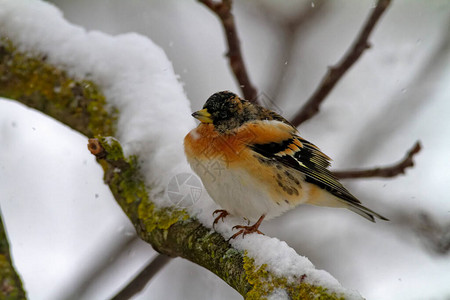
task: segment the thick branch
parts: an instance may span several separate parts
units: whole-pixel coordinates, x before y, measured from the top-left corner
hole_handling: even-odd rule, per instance
[[[321,104],[337,83],[356,61],[357,61],[364,51],[370,47],[368,40],[370,35],[378,21],[389,5],[391,0],[378,0],[376,5],[353,44],[343,58],[334,66],[330,67],[319,85],[307,101],[294,117],[292,121],[293,126],[297,126],[309,119],[319,112],[319,108]]]
[[[228,57],[230,66],[240,87],[245,99],[255,102],[257,101],[257,91],[251,82],[247,72],[242,53],[239,39],[233,14],[231,12],[232,4],[232,0],[223,0],[220,2],[215,2],[211,0],[198,0],[206,6],[218,16],[224,29],[228,46],[227,58]]]
[[[14,267],[12,262],[9,248],[9,244],[3,224],[1,217],[0,218],[0,299],[26,299],[26,295],[20,278]]]
[[[420,142],[418,140],[414,146],[410,149],[404,159],[397,163],[391,166],[383,167],[379,167],[371,169],[363,170],[336,171],[332,172],[335,176],[342,179],[345,178],[357,178],[380,177],[388,178],[390,177],[394,177],[400,174],[404,174],[407,168],[415,166],[414,165],[413,157],[420,152],[421,148]]]
[[[104,178],[116,200],[133,224],[139,237],[153,246],[156,251],[171,257],[180,256],[206,268],[217,275],[243,296],[263,297],[268,295],[275,289],[285,290],[291,297],[301,295],[303,299],[323,297],[338,298],[335,294],[327,292],[326,288],[303,282],[291,282],[266,270],[266,265],[256,266],[253,259],[233,247],[219,234],[204,226],[197,220],[189,217],[184,211],[173,208],[158,209],[149,197],[148,190],[141,173],[137,157],[124,157],[120,144],[113,138],[103,139],[90,140],[89,147],[104,170]],[[9,80],[0,84],[0,94],[10,97],[48,114],[53,111],[52,117],[85,134],[96,132],[100,134],[110,133],[114,134],[115,114],[108,114],[101,105],[94,111],[76,109],[59,101],[62,101],[49,90],[58,90],[61,86],[58,76],[52,78],[51,74],[65,74],[64,72],[46,63],[42,56],[20,53],[11,45],[7,45],[2,48],[2,59],[7,58],[8,63],[2,64],[2,73],[8,74]],[[91,125],[93,121],[100,125],[106,123],[105,127],[98,126],[94,132]],[[76,100],[76,95],[67,94],[70,103]],[[101,93],[92,85],[98,98],[104,99]],[[40,70],[39,76],[29,70]],[[19,65],[23,72],[14,72]],[[65,75],[68,82],[77,82]],[[79,117],[85,118],[84,123],[79,123]],[[35,95],[33,101],[28,101],[31,95]],[[19,83],[9,86],[8,81]]]
[[[125,160],[118,142],[113,140],[109,145],[105,140],[89,139],[88,148],[97,158],[105,170],[105,181],[110,187],[116,199],[135,226],[140,237],[151,244],[159,252],[172,257],[180,256],[205,267],[215,273],[244,296],[251,289],[251,285],[247,282],[243,264],[243,255],[231,247],[220,234],[211,232],[194,219],[180,220],[176,217],[165,217],[168,227],[157,224],[149,218],[163,219],[162,214],[170,214],[170,211],[157,211],[149,201],[146,193],[142,193],[141,189],[145,190],[145,186],[137,170],[136,160]],[[131,178],[133,178],[133,189],[140,189],[137,191],[127,191],[118,187],[126,187]],[[139,195],[143,198],[130,199],[129,195]]]
[[[15,51],[10,41],[6,38],[0,36],[0,96],[18,100],[24,104],[41,111],[57,119],[76,130],[88,136],[92,136],[100,132],[112,133],[116,117],[113,109],[106,110],[105,106],[106,102],[104,97],[93,82],[85,80],[75,80],[67,75],[65,71],[53,67],[46,63],[46,57],[42,55],[28,55]]]
[[[251,294],[266,295],[275,287],[284,289],[293,296],[300,295],[307,295],[306,299],[320,295],[331,297],[336,297],[326,292],[326,289],[302,282],[287,283],[286,280],[264,270],[264,266],[257,268],[253,267],[253,261],[241,252],[235,249],[225,240],[223,236],[205,227],[196,220],[171,209],[156,209],[148,198],[144,182],[140,176],[136,159],[126,159],[123,155],[120,145],[117,141],[111,138],[103,139],[89,139],[88,149],[95,155],[105,171],[105,180],[117,201],[135,226],[139,236],[144,240],[150,243],[156,251],[172,257],[180,256],[206,268],[213,272],[244,296]],[[267,274],[270,274],[268,282],[264,284],[255,284],[256,280],[267,281]],[[262,278],[257,274],[265,274]]]

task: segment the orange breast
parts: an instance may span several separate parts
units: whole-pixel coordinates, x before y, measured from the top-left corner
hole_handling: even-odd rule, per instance
[[[205,124],[201,123],[198,127],[194,129],[186,136],[184,141],[186,154],[188,158],[193,158],[201,160],[210,160],[221,159],[228,163],[234,161],[240,158],[246,148],[246,142],[249,138],[245,135],[231,134],[221,135],[215,131],[212,124]]]
[[[190,163],[197,165],[199,162],[203,167],[214,169],[216,161],[220,161],[220,165],[231,170],[243,170],[252,176],[256,185],[252,187],[244,187],[251,189],[258,188],[267,190],[275,204],[281,207],[288,207],[303,202],[304,198],[304,194],[302,189],[303,175],[299,172],[282,165],[275,166],[274,163],[263,159],[256,153],[251,150],[247,145],[258,143],[267,143],[273,141],[289,139],[293,135],[283,127],[271,126],[254,126],[251,124],[240,129],[234,134],[228,134],[222,135],[215,131],[212,124],[205,124],[201,123],[197,128],[192,130],[185,138],[185,151]]]
[[[210,124],[201,123],[198,127],[192,130],[185,138],[185,152],[189,159],[194,158],[200,160],[222,159],[228,163],[248,159],[247,155],[251,156],[251,152],[247,146],[253,144],[263,144],[273,142],[279,142],[291,138],[296,129],[282,122],[272,123],[262,121],[257,123],[249,123],[241,127],[235,132],[228,134],[221,134],[214,130],[214,126]]]

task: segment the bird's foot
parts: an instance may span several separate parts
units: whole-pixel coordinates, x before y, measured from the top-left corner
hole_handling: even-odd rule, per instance
[[[232,228],[234,231],[234,229],[238,229],[239,231],[233,235],[228,239],[228,241],[237,237],[242,234],[243,239],[244,238],[246,234],[255,233],[256,231],[256,233],[264,235],[265,234],[258,230],[261,223],[265,216],[266,215],[262,215],[255,224],[254,224],[250,226],[237,225]]]
[[[222,222],[223,222],[225,217],[229,215],[229,214],[226,210],[220,209],[213,211],[213,216],[218,213],[219,213],[218,217],[216,217],[213,223],[213,229],[215,229],[215,226],[221,218]]]

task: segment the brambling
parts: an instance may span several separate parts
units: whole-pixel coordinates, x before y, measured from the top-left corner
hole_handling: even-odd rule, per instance
[[[191,114],[201,122],[198,127],[189,132],[184,140],[185,153],[192,168],[201,179],[208,193],[216,203],[223,208],[214,212],[219,214],[212,226],[229,214],[243,217],[250,221],[257,221],[252,226],[236,226],[232,228],[240,230],[230,238],[255,232],[261,233],[258,229],[263,219],[271,219],[300,204],[309,204],[334,207],[344,207],[375,223],[375,217],[384,220],[388,219],[361,205],[360,201],[348,191],[328,169],[331,159],[313,144],[300,137],[296,128],[279,114],[243,99],[228,91],[223,91],[214,94],[208,99],[202,109]]]

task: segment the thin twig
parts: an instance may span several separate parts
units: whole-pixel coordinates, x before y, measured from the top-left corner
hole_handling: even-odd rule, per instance
[[[251,82],[248,75],[242,55],[239,39],[233,14],[231,12],[232,4],[232,0],[223,0],[220,2],[215,2],[211,0],[198,0],[206,6],[218,16],[224,29],[228,46],[227,58],[228,57],[230,66],[240,87],[245,99],[253,102],[257,102],[257,91]]]
[[[115,296],[110,300],[124,300],[129,299],[144,289],[147,284],[166,264],[170,262],[172,258],[166,255],[158,254],[134,279]]]
[[[314,1],[315,6],[311,7],[311,3],[307,2],[299,9],[295,16],[289,18],[277,16],[270,9],[264,1],[256,1],[252,2],[260,12],[260,17],[264,18],[265,22],[270,21],[272,22],[274,26],[279,27],[283,33],[279,40],[280,56],[275,63],[270,72],[271,77],[270,86],[266,89],[270,92],[272,104],[281,100],[286,75],[296,54],[296,42],[301,39],[302,35],[306,29],[311,28],[308,25],[321,18],[326,10],[325,8],[332,2],[321,0]]]
[[[93,262],[87,265],[82,269],[81,273],[77,276],[78,280],[72,280],[70,286],[63,291],[64,295],[56,298],[63,299],[84,299],[90,289],[98,283],[97,279],[109,272],[113,261],[115,261],[128,250],[133,247],[134,243],[140,239],[135,235],[133,236],[125,236],[118,240],[116,236],[110,238],[114,240],[108,241],[105,237],[103,241],[105,248],[95,248],[100,251],[97,253],[90,253],[93,258],[94,256]]]
[[[358,59],[366,49],[370,47],[368,39],[378,21],[389,5],[392,0],[378,0],[376,5],[359,34],[347,53],[344,56],[335,66],[330,67],[319,85],[307,101],[294,117],[292,121],[293,126],[297,126],[309,119],[318,113],[321,104],[336,84],[348,70]]]
[[[414,165],[413,157],[421,150],[421,146],[419,141],[417,141],[412,149],[410,149],[404,159],[396,164],[386,167],[380,167],[372,169],[364,170],[337,171],[332,172],[337,177],[342,179],[345,178],[360,178],[377,177],[381,177],[385,178],[394,177],[400,174],[404,174],[406,169],[406,168],[413,167]]]
[[[415,226],[416,231],[419,236],[428,247],[436,253],[443,255],[449,254],[450,250],[450,223],[443,224],[425,212],[422,212],[419,216],[419,226]]]

